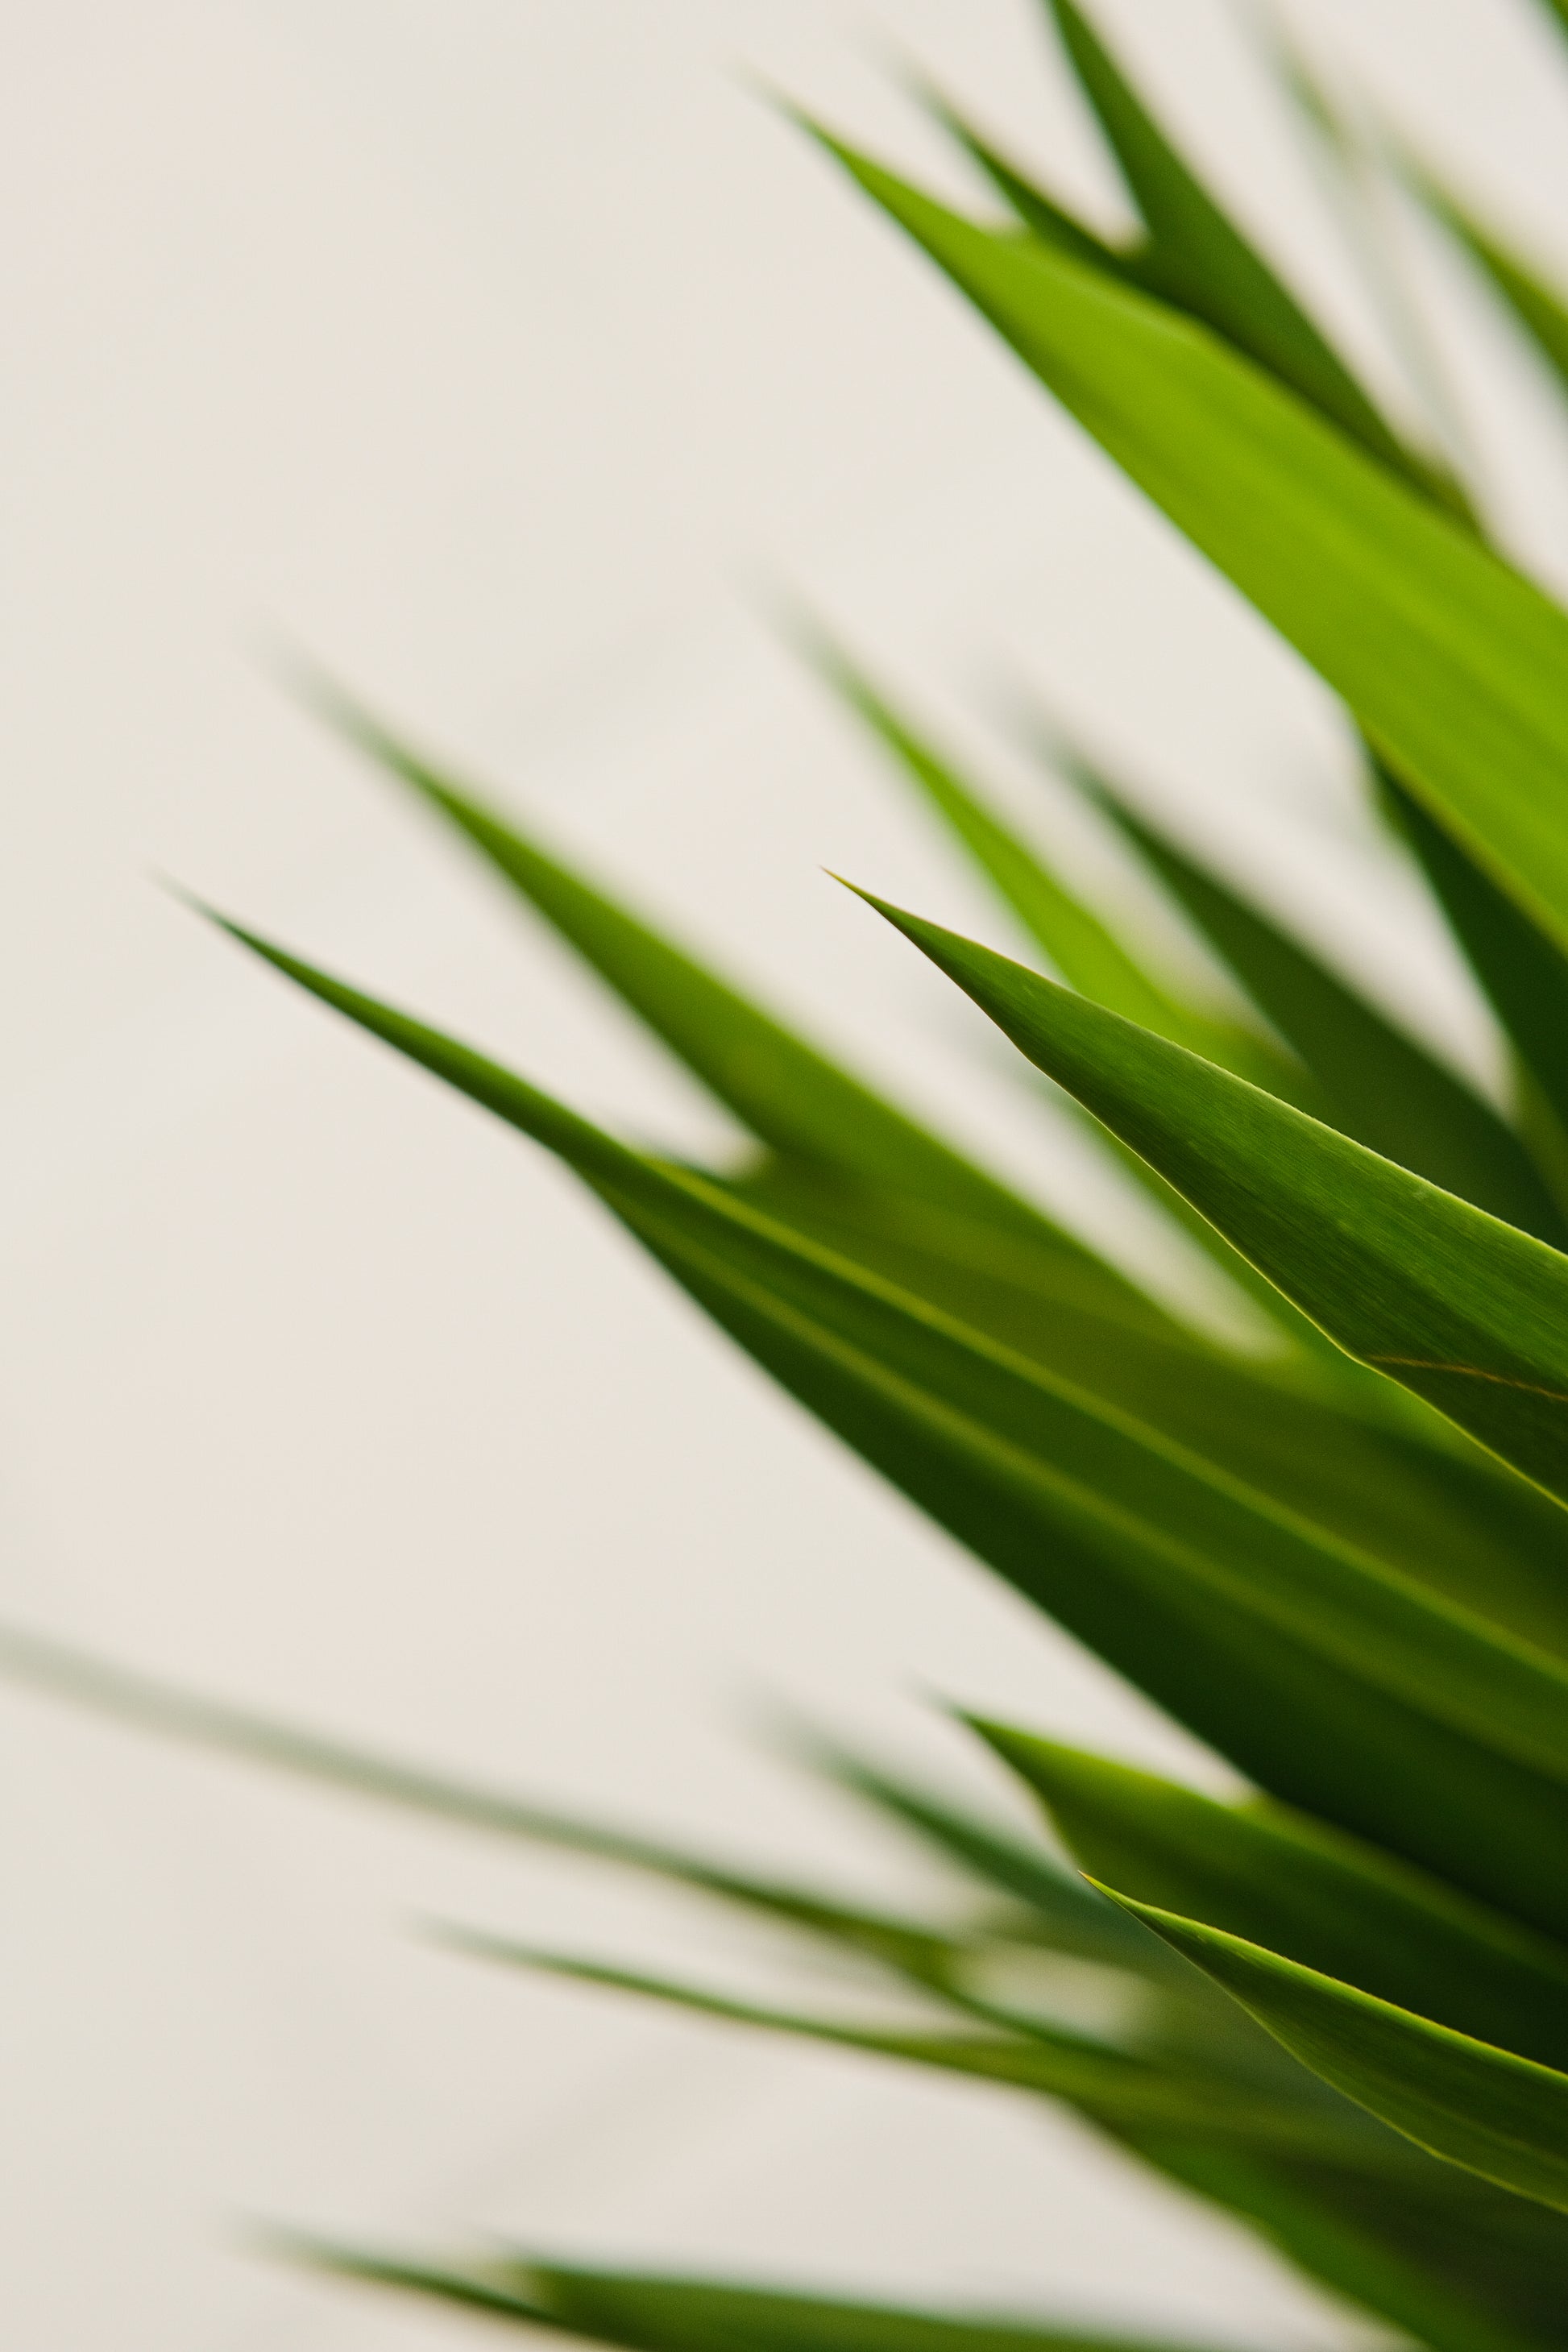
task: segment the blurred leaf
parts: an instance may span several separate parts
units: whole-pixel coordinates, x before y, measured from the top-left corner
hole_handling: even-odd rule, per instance
[[[449,1931],[446,1939],[471,1956],[577,1984],[640,1996],[700,2016],[811,2041],[829,2048],[888,2058],[1067,2102],[1111,2126],[1175,2131],[1290,2151],[1363,2168],[1373,2177],[1399,2156],[1352,2105],[1320,2097],[1290,2102],[1272,2083],[1266,2091],[1222,2077],[1214,2069],[1162,2063],[1090,2037],[1050,2030],[1033,2020],[1016,2020],[1019,2031],[961,2033],[847,2024],[740,1999],[663,1977],[542,1950],[471,1931]]]
[[[816,668],[883,746],[968,853],[1065,981],[1089,998],[1294,1101],[1311,1094],[1302,1069],[1257,1029],[1215,1018],[1180,1001],[1150,975],[1110,929],[1048,870],[1039,855],[1004,825],[935,749],[817,626],[798,622],[795,628]]]
[[[1405,159],[1405,177],[1418,195],[1471,257],[1535,345],[1563,390],[1568,391],[1568,307],[1560,294],[1433,173]]]
[[[755,1359],[931,1515],[1265,1786],[1410,1853],[1546,1926],[1568,1921],[1568,1888],[1559,1885],[1565,1673],[1546,1656],[1330,1539],[1037,1367],[744,1207],[721,1187],[638,1157],[495,1064],[232,926],[232,934],[289,978],[563,1158]],[[1227,1076],[1039,980],[1035,983],[1093,1020],[1321,1137],[1328,1132]],[[1451,1202],[1452,1213],[1564,1271],[1545,1248]]]
[[[1045,1852],[954,1806],[951,1800],[932,1793],[837,1748],[812,1739],[805,1748],[805,1759],[827,1778],[911,1832],[924,1843],[1026,1908],[1043,1929],[1052,1947],[1094,1961],[1169,1980],[1172,1973],[1167,1948],[1079,1876],[1058,1867]]]
[[[873,1102],[872,1145],[863,1149],[854,1117],[836,1118],[837,1095],[817,1093],[818,1058],[786,1036],[772,1061],[773,1024],[437,772],[349,705],[331,707],[362,744],[460,828],[687,1063],[776,1148],[774,1155],[729,1185],[734,1196],[1142,1419],[1342,1537],[1453,1593],[1482,1581],[1501,1621],[1568,1654],[1568,1521],[1477,1461],[1461,1462],[1405,1429],[1369,1428],[1363,1398],[1319,1394],[1321,1384],[1239,1361],[1200,1343],[1089,1253],[1001,1192],[998,1217],[973,1187],[990,1182],[954,1158],[960,1177],[946,1190],[947,1148],[921,1139],[939,1160],[919,1159],[910,1184],[895,1190],[885,1175],[899,1165],[900,1116]],[[1272,1290],[1216,1236],[1215,1244],[1263,1290]]]
[[[1062,1837],[1092,1876],[1142,1902],[1193,1916],[1470,2035],[1561,2069],[1568,2056],[1568,1954],[1361,1842],[1268,1801],[1226,1805],[1167,1780],[994,1722],[974,1726],[1043,1800]]]
[[[1434,2154],[1559,2210],[1568,2210],[1568,2076],[1453,2032],[1211,1927],[1122,1897],[1131,1911],[1222,1985],[1296,2056],[1338,2089]]]
[[[1026,1054],[1148,1159],[1346,1349],[1412,1388],[1545,1487],[1568,1496],[1568,1259],[1223,1072],[970,941],[873,899],[868,900],[965,991]]]
[[[1561,2215],[1411,2148],[1408,2173],[1383,2172],[1371,2196],[1363,2173],[1229,2144],[1174,2143],[1142,2134],[1126,2140],[1136,2154],[1258,2231],[1305,2273],[1436,2352],[1556,2352],[1568,2341],[1561,2286],[1568,2254],[1568,2224]]]
[[[1113,787],[1096,778],[1096,793],[1267,1017],[1295,1049],[1324,1091],[1331,1123],[1385,1157],[1561,1249],[1568,1240],[1568,1226],[1517,1136],[1489,1104],[1265,915],[1128,805]]]
[[[431,1771],[244,1708],[230,1707],[105,1664],[67,1645],[0,1623],[0,1676],[48,1693],[105,1717],[406,1811],[444,1821],[481,1833],[553,1848],[644,1872],[669,1884],[757,1912],[921,1980],[945,1987],[973,1955],[968,1930],[910,1920],[843,1901],[826,1890],[764,1877],[635,1832],[565,1813],[486,1786]],[[1087,1907],[1103,1900],[1064,1876],[1064,1882]],[[1123,1941],[1152,1944],[1134,1928]]]
[[[1205,324],[1321,412],[1384,464],[1432,488],[1430,470],[1410,457],[1328,342],[1274,273],[1213,201],[1163,134],[1073,0],[1046,0],[1068,56],[1149,229],[1148,242],[1133,255],[1133,267],[1144,289]]]
[[[865,190],[924,247],[1119,464],[1346,699],[1372,740],[1511,892],[1560,938],[1568,940],[1568,614],[1300,403],[1196,327],[1050,252],[977,228],[852,151],[826,141]]]
[[[788,1160],[919,1200],[954,1215],[977,1220],[1070,1267],[1089,1292],[1110,1297],[1123,1313],[1165,1321],[1131,1285],[1018,1196],[872,1092],[667,940],[589,885],[395,737],[335,688],[313,680],[310,690],[318,705],[347,738],[450,823],[753,1135]]]
[[[405,2289],[524,2325],[540,2326],[636,2352],[1177,2352],[1168,2344],[1135,2346],[1124,2339],[1056,2329],[1011,2317],[925,2314],[694,2279],[568,2267],[517,2259],[447,2268],[333,2249],[311,2248],[307,2254],[317,2265],[362,2281]]]

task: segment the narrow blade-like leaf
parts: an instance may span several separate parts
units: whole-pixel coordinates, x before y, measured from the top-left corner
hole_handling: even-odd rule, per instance
[[[1568,1498],[1568,1259],[1222,1071],[969,940],[872,900],[1034,1060],[1154,1165],[1344,1349],[1419,1393],[1542,1486]]]
[[[1260,910],[1174,843],[1100,780],[1097,794],[1258,1005],[1314,1074],[1327,1104],[1319,1115],[1374,1150],[1561,1249],[1568,1240],[1568,1225],[1518,1137],[1490,1105]]]
[[[1376,780],[1384,804],[1417,858],[1459,944],[1527,1070],[1559,1125],[1568,1130],[1568,955],[1491,877],[1385,765],[1379,765]]]
[[[1133,1913],[1216,1980],[1296,2056],[1344,2095],[1434,2154],[1521,2195],[1568,2211],[1568,2076],[1415,2015],[1216,1928],[1122,1897]]]
[[[1149,229],[1148,244],[1136,250],[1134,264],[1144,287],[1209,326],[1310,403],[1384,463],[1401,471],[1419,471],[1359,384],[1279,278],[1223,213],[1171,144],[1073,0],[1047,0],[1068,57]]]
[[[314,2266],[343,2277],[401,2290],[522,2326],[542,2327],[633,2352],[1180,2352],[1178,2348],[983,2314],[930,2314],[861,2303],[839,2302],[721,2282],[569,2267],[517,2258],[450,2265],[311,2245],[300,2251]]]
[[[1568,1895],[1555,1868],[1568,1751],[1563,1667],[1329,1538],[1050,1374],[742,1205],[721,1187],[639,1157],[491,1062],[247,934],[236,933],[291,979],[565,1159],[733,1338],[920,1505],[1276,1792],[1394,1844],[1548,1926],[1568,1919]],[[1269,1100],[1158,1040],[1144,1041],[1256,1101]],[[1135,1039],[1143,1034],[1075,998],[1068,1001]],[[1489,1221],[1521,1248],[1551,1254]]]
[[[1505,887],[1568,943],[1568,614],[1305,405],[1200,328],[1045,248],[998,236],[961,218],[875,164],[828,141],[861,186],[921,244],[1120,465],[1346,699],[1376,746],[1394,759],[1413,791],[1437,807]]]
[[[1568,1953],[1377,1851],[1270,1801],[1225,1805],[1171,1781],[996,1723],[975,1726],[1045,1803],[1063,1839],[1095,1879],[1182,1916],[1194,1916],[1459,2031],[1560,2069],[1568,2062]]]
[[[1114,2126],[1182,2131],[1363,2167],[1371,2177],[1393,2160],[1381,2135],[1367,2132],[1353,2107],[1304,2098],[1297,2103],[1199,2069],[1163,2064],[1102,2042],[1033,2025],[1028,2033],[963,2033],[850,2025],[727,1995],[668,1979],[529,1948],[465,1930],[445,1938],[472,1956],[571,1982],[645,1998],[691,2014],[1058,2099]]]

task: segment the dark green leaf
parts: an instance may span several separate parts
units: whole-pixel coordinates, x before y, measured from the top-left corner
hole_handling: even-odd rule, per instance
[[[1343,2094],[1435,2155],[1560,2210],[1568,2210],[1568,2076],[1454,2032],[1215,1928],[1123,1897],[1131,1911],[1217,1981],[1296,2056]]]
[[[493,1063],[253,938],[235,932],[288,976],[565,1159],[736,1339],[916,1502],[1274,1792],[1395,1845],[1547,1926],[1568,1920],[1568,1890],[1560,1884],[1562,1767],[1568,1729],[1561,1666],[1301,1523],[1036,1366],[743,1206],[720,1186],[637,1156]],[[1300,1118],[1251,1089],[1040,981],[1085,1013],[1289,1119]],[[1543,1248],[1452,1202],[1452,1209],[1547,1260]]]
[[[1226,1074],[973,943],[872,900],[1035,1061],[1155,1166],[1344,1349],[1415,1390],[1545,1487],[1568,1496],[1568,1259]]]
[[[1062,1837],[1094,1878],[1177,1915],[1196,1917],[1445,2025],[1559,2068],[1568,2062],[1568,1954],[1376,1850],[1268,1800],[1229,1806],[1152,1775],[996,1724],[975,1726],[1046,1803]]]
[[[1072,0],[1047,0],[1068,56],[1149,229],[1149,240],[1132,257],[1143,288],[1207,325],[1332,420],[1388,467],[1423,476],[1325,339],[1254,248],[1235,228],[1178,155]]]
[[[1313,1382],[1234,1360],[1195,1341],[1097,1258],[981,1175],[837,1074],[720,982],[340,700],[330,707],[358,740],[461,828],[674,1050],[774,1148],[774,1154],[733,1187],[737,1196],[1157,1427],[1346,1538],[1461,1597],[1479,1580],[1503,1621],[1568,1653],[1568,1523],[1474,1464],[1461,1464],[1405,1431],[1367,1427],[1364,1399],[1320,1396]],[[910,1179],[894,1188],[904,1137],[916,1135]],[[1215,1246],[1268,1290],[1245,1262],[1216,1238]]]
[[[1478,979],[1556,1122],[1568,1129],[1568,958],[1557,944],[1398,781],[1387,765],[1379,765],[1376,778],[1384,807],[1415,855]]]
[[[540,2326],[633,2352],[1175,2352],[1175,2347],[1145,2345],[982,2314],[927,2314],[693,2279],[568,2267],[517,2258],[444,2267],[331,2248],[302,2249],[312,2264],[345,2277],[415,2293],[524,2326]]]
[[[1100,798],[1274,1026],[1289,1042],[1321,1085],[1331,1123],[1390,1160],[1560,1248],[1568,1241],[1568,1227],[1517,1136],[1479,1096],[1262,913],[1135,812],[1103,781],[1097,780]]]
[[[1307,2274],[1434,2352],[1559,2352],[1567,2341],[1561,2284],[1568,2264],[1568,2223],[1560,2214],[1412,2150],[1406,2174],[1384,2171],[1372,2196],[1363,2174],[1251,2148],[1129,2135],[1126,2142],[1142,2158],[1258,2230]]]

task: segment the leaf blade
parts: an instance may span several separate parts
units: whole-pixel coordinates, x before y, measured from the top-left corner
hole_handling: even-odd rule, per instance
[[[1294,2055],[1342,2092],[1432,2154],[1560,2211],[1568,2210],[1568,2076],[1422,2019],[1222,1931],[1124,1897],[1128,1908],[1222,1985]]]

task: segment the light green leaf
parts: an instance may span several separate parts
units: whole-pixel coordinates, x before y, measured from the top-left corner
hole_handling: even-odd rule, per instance
[[[1095,793],[1277,1030],[1294,1047],[1322,1089],[1327,1108],[1318,1114],[1369,1148],[1559,1248],[1568,1242],[1568,1226],[1516,1134],[1478,1094],[1266,916],[1129,806],[1114,789],[1097,778]]]
[[[1562,2216],[1411,2149],[1408,2175],[1384,2172],[1370,2197],[1363,2174],[1247,2148],[1127,2136],[1128,2147],[1186,2187],[1247,2222],[1300,2268],[1336,2294],[1355,2302],[1432,2352],[1560,2352],[1563,2343],[1562,2283],[1568,2256],[1568,2226]]]
[[[871,899],[882,913],[965,991],[1025,1053],[1152,1163],[1346,1350],[1414,1390],[1545,1487],[1568,1496],[1568,1258],[1235,1078],[974,943]]]
[[[283,973],[565,1159],[733,1338],[916,1502],[1273,1791],[1385,1841],[1547,1926],[1568,1919],[1568,1894],[1557,1871],[1568,1726],[1562,1665],[1325,1537],[1066,1382],[742,1205],[718,1185],[638,1157],[492,1062],[240,931],[235,933]],[[1157,1040],[1142,1041],[1259,1103],[1270,1101]],[[1071,997],[1085,1013],[1138,1040],[1143,1034]],[[1541,1245],[1488,1225],[1545,1258]]]
[[[968,223],[870,162],[828,142],[861,186],[922,246],[1130,476],[1346,699],[1371,739],[1508,890],[1568,943],[1568,614],[1303,404],[1201,329],[1037,245],[1026,247]]]
[[[1121,1896],[1131,1910],[1222,1986],[1294,2055],[1341,2092],[1433,2154],[1558,2210],[1568,2210],[1568,2076],[1457,2032],[1213,1927]]]
[[[1390,467],[1424,477],[1355,380],[1279,279],[1209,196],[1164,135],[1073,0],[1047,0],[1064,47],[1149,230],[1148,241],[1132,258],[1144,289],[1205,323],[1308,401]]]
[[[1568,2060],[1568,1953],[1361,1842],[1269,1801],[1225,1805],[1163,1779],[998,1724],[977,1720],[974,1727],[1044,1801],[1064,1841],[1095,1879],[1182,1916],[1194,1916],[1458,2031],[1561,2069]]]

